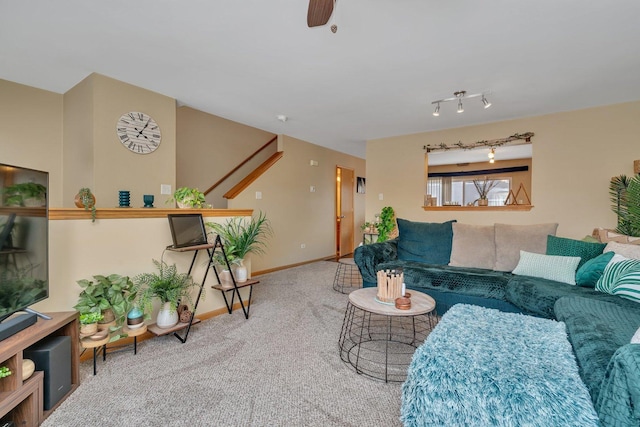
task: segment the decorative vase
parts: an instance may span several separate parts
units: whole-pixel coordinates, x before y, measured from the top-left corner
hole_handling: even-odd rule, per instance
[[[245,282],[247,281],[247,277],[248,275],[246,266],[243,264],[244,260],[243,259],[239,259],[238,264],[236,267],[235,272],[235,276],[236,282],[241,283]]]
[[[131,309],[127,315],[127,327],[130,329],[134,329],[138,328],[142,326],[144,322],[144,314],[140,308],[136,306]]]
[[[23,359],[22,366],[22,380],[24,381],[31,377],[35,370],[35,364],[32,360],[28,359]]]
[[[177,310],[172,310],[169,301],[163,304],[158,313],[156,321],[157,327],[165,329],[170,328],[176,325],[179,319],[178,315]]]
[[[194,208],[193,207],[191,203],[193,201],[193,197],[192,196],[188,196],[179,201],[177,199],[176,202],[179,208],[188,209]]]
[[[231,274],[229,270],[225,269],[223,269],[219,274],[219,278],[222,285],[231,285],[232,283]]]
[[[482,198],[478,199],[478,206],[488,206],[488,199],[486,198]]]
[[[41,207],[45,205],[45,200],[42,198],[33,197],[31,198],[24,198],[23,201],[25,207]]]

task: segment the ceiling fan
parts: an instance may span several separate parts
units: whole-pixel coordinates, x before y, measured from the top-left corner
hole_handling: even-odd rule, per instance
[[[309,5],[308,10],[307,21],[308,27],[313,27],[325,25],[331,17],[334,7],[335,0],[309,0]]]

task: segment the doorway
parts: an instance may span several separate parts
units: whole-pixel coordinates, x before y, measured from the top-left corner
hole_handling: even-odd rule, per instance
[[[337,166],[336,171],[336,258],[338,259],[346,255],[353,254],[354,248],[354,170]]]

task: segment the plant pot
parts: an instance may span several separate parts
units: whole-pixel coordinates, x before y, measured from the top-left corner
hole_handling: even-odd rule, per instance
[[[219,278],[222,285],[231,285],[232,283],[231,274],[229,270],[223,269],[219,274]]]
[[[243,259],[239,259],[239,263],[236,267],[235,272],[235,276],[236,282],[241,283],[246,282],[247,280],[248,274],[246,266],[243,263]]]
[[[76,194],[74,201],[76,207],[80,208],[84,208],[85,206],[80,195],[78,194]],[[96,199],[94,195],[92,193],[91,196],[93,206],[95,206]]]
[[[96,333],[98,329],[98,325],[97,323],[94,323],[90,324],[81,324],[80,327],[80,334],[83,335],[92,335]]]
[[[110,323],[114,321],[115,319],[115,315],[112,309],[108,308],[109,309],[102,310],[103,319],[98,323],[105,324]]]
[[[43,198],[33,197],[31,198],[25,198],[23,199],[23,203],[25,207],[41,207],[45,205],[45,201]]]
[[[179,208],[188,209],[192,209],[193,207],[192,205],[193,197],[185,197],[185,198],[179,201],[177,200],[176,202]]]
[[[478,206],[488,206],[488,199],[484,198],[480,198],[479,200],[478,198]]]
[[[168,302],[163,304],[159,311],[157,316],[156,323],[159,328],[166,329],[170,328],[176,325],[179,319],[177,311],[170,308],[171,304]]]

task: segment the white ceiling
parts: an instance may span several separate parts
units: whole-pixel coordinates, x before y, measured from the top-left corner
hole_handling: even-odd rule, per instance
[[[307,0],[0,0],[0,78],[64,94],[92,71],[176,98],[181,104],[275,133],[285,134],[361,157],[365,156],[365,140],[477,124],[640,99],[640,1],[527,0],[338,0],[332,21],[339,26],[336,35],[327,26],[308,29],[306,24]],[[467,100],[463,114],[456,114],[453,101],[442,105],[440,117],[433,117],[431,101],[452,96],[456,90],[491,91],[492,108],[482,109],[479,98]],[[280,113],[290,118],[284,123],[275,119]],[[536,129],[516,129],[522,133]]]

